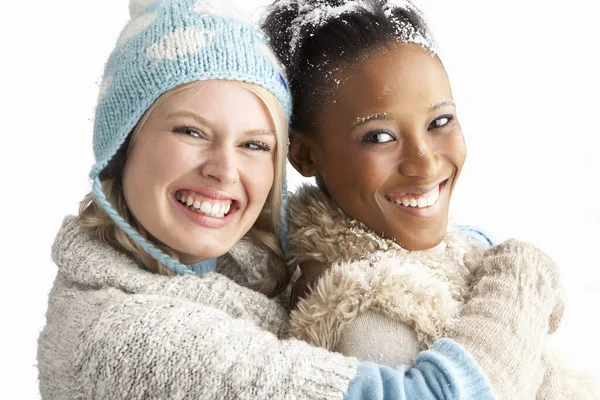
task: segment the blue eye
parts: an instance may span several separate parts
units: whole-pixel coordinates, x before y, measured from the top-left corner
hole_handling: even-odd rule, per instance
[[[189,136],[196,137],[201,137],[202,135],[201,131],[198,130],[194,128],[186,126],[180,126],[182,127],[177,127],[172,130],[176,133],[181,133]]]
[[[365,135],[362,140],[363,142],[372,143],[385,143],[397,140],[392,136],[392,135],[386,132],[378,131],[380,132],[372,132]]]
[[[437,118],[430,123],[429,128],[430,129],[431,129],[441,128],[449,124],[454,118],[452,115],[444,115]]]

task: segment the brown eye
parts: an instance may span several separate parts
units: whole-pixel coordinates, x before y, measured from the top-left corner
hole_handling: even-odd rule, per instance
[[[363,142],[372,143],[386,143],[392,141],[396,140],[395,139],[392,135],[386,132],[380,131],[378,132],[371,132],[367,134],[362,138]]]
[[[437,118],[430,123],[429,128],[430,129],[442,128],[443,127],[447,125],[453,120],[453,116],[451,115],[445,115]]]

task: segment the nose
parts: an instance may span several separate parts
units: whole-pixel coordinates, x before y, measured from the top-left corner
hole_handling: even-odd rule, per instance
[[[437,169],[440,160],[439,156],[428,142],[427,138],[422,135],[406,138],[402,144],[402,152],[400,157],[399,170],[402,175],[406,177],[428,178],[434,175]]]
[[[238,168],[235,155],[235,149],[224,146],[221,146],[201,155],[204,159],[200,169],[203,176],[220,184],[226,186],[236,183],[239,179]]]

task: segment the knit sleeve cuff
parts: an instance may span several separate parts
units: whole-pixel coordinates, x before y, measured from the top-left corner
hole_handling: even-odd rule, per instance
[[[393,398],[410,400],[419,399],[470,399],[491,400],[497,398],[488,380],[470,354],[461,346],[449,339],[440,339],[428,350],[419,354],[414,368],[403,366],[394,369],[382,366],[369,362],[363,362],[359,365],[357,375],[350,383],[345,400],[375,400]]]
[[[343,395],[347,390],[350,381],[356,376],[358,363],[357,359],[330,352],[324,349],[310,346],[304,350],[304,355],[290,355],[289,359],[294,359],[294,388],[290,393],[295,393],[294,398],[303,399],[319,400],[332,399],[341,399]]]

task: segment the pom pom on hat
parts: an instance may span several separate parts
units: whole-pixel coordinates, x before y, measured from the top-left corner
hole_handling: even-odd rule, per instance
[[[291,97],[284,73],[261,32],[225,2],[216,0],[131,0],[129,6],[132,19],[123,30],[115,48],[107,61],[98,99],[94,121],[94,149],[95,163],[89,175],[94,181],[94,193],[97,201],[112,218],[119,227],[152,256],[176,273],[186,273],[186,267],[171,257],[161,252],[132,228],[112,207],[102,192],[100,175],[121,147],[146,110],[164,93],[175,87],[189,82],[216,79],[239,81],[255,84],[263,87],[272,93],[282,105],[289,120],[291,112]],[[282,193],[282,223],[279,230],[284,250],[286,246],[285,193]]]
[[[132,13],[138,13],[125,27],[106,65],[98,101],[94,123],[94,153],[96,162],[90,175],[94,178],[104,169],[145,111],[160,95],[177,86],[185,83],[210,79],[220,79],[249,82],[262,86],[275,95],[285,109],[288,119],[291,113],[291,96],[281,67],[262,34],[246,20],[231,17],[236,13],[215,0],[131,0],[130,7]]]
[[[161,0],[130,0],[129,4],[129,8],[130,18],[134,18],[152,4]]]

